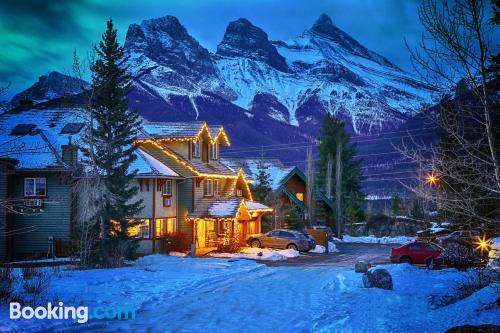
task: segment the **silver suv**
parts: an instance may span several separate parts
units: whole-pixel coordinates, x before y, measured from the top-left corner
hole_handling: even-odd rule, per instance
[[[252,235],[247,239],[247,243],[252,247],[257,248],[266,247],[270,248],[291,249],[299,251],[309,251],[316,246],[315,242],[312,237],[310,238],[303,232],[293,230],[277,229],[264,234],[258,234]]]

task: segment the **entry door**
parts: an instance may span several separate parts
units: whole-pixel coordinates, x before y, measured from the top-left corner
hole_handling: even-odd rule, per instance
[[[196,242],[197,247],[201,248],[202,247],[206,247],[206,222],[204,221],[198,221],[196,224],[196,234],[197,244]]]
[[[241,222],[237,222],[239,223],[239,238],[240,246],[245,246],[248,235],[247,230],[247,222],[245,221]]]

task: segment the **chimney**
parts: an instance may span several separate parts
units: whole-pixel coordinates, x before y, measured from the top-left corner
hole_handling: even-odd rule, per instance
[[[78,146],[73,144],[72,145],[72,140],[71,136],[69,136],[67,145],[62,145],[61,150],[62,148],[62,159],[64,163],[70,167],[76,167],[78,162]]]

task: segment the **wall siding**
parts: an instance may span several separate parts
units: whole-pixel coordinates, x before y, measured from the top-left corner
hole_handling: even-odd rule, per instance
[[[179,231],[186,234],[190,243],[192,243],[193,239],[192,235],[193,231],[192,223],[187,221],[186,220],[188,213],[193,210],[192,199],[192,191],[194,179],[189,178],[179,184],[179,191],[178,198],[179,202],[178,207],[177,222],[179,227]]]
[[[69,240],[71,235],[70,229],[71,225],[70,219],[71,213],[71,186],[56,173],[31,173],[23,173],[23,176],[15,176],[16,197],[23,197],[24,177],[47,177],[47,195],[44,200],[43,212],[32,215],[14,215],[12,223],[12,228],[17,229],[35,226],[36,230],[32,232],[23,233],[12,236],[12,245],[13,257],[33,256],[34,257],[46,255],[48,248],[48,237],[51,236],[56,240]]]

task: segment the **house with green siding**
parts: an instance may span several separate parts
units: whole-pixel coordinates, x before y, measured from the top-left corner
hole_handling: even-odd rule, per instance
[[[199,248],[215,247],[232,242],[244,243],[248,234],[260,232],[261,215],[272,210],[267,206],[254,202],[248,184],[252,181],[246,177],[241,169],[233,168],[220,161],[220,148],[230,144],[228,136],[222,126],[209,127],[205,122],[153,123],[145,122],[135,143],[138,147],[136,154],[137,158],[128,171],[138,172],[131,185],[138,188],[137,195],[131,200],[143,199],[143,209],[130,219],[140,223],[130,230],[130,235],[140,238],[139,254],[149,254],[161,251],[161,240],[171,234],[183,234],[189,243]],[[0,115],[0,149],[2,153],[0,163],[0,261],[45,257],[53,253],[58,256],[68,255],[74,244],[79,193],[74,193],[74,184],[82,174],[79,149],[83,144],[82,136],[85,130],[85,110],[62,108],[58,109],[34,109]]]

